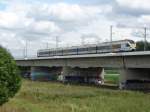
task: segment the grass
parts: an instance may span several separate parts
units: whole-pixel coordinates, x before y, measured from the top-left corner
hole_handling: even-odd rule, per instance
[[[36,82],[28,81],[24,80],[23,83],[22,87],[19,93],[12,99],[7,103],[0,108],[0,112],[149,112],[150,106],[150,94],[146,94],[138,92],[125,91],[115,90],[106,89],[93,87],[72,85],[66,85],[58,83],[46,82]]]
[[[116,69],[109,68],[111,69],[105,68],[105,72],[108,74],[119,74],[119,71]]]
[[[119,81],[119,73],[117,69],[106,69],[105,71],[106,75],[105,73],[104,79],[105,83],[114,84],[118,85]]]
[[[104,76],[104,79],[105,83],[117,84],[118,86],[119,80],[119,74],[108,74]]]

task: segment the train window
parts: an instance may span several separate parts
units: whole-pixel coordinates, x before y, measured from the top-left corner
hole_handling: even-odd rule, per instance
[[[96,50],[96,47],[89,47],[88,49],[89,51],[92,50]]]
[[[42,55],[42,53],[40,52],[37,54]]]
[[[53,55],[53,51],[50,51],[50,55]]]
[[[99,50],[110,49],[110,46],[98,46],[97,49]]]
[[[68,50],[63,50],[63,54],[64,53],[68,52]]]
[[[115,44],[114,43],[113,48],[121,48],[121,44]]]
[[[85,48],[79,48],[78,50],[79,52],[83,51],[87,51],[89,49]]]
[[[55,52],[57,53],[62,53],[62,50],[58,50],[58,51]]]
[[[45,55],[46,53],[46,55],[50,53],[48,52],[44,52]]]
[[[77,49],[69,49],[68,52],[77,52]]]
[[[66,49],[68,50],[63,50],[63,53],[73,52],[77,52],[77,49]]]
[[[72,53],[77,52],[77,49],[66,49],[62,51],[62,54],[68,54]]]
[[[110,46],[105,46],[105,49],[110,49]]]
[[[39,52],[40,55],[47,55],[48,54],[49,56],[49,52]]]
[[[103,48],[103,46],[98,46],[97,48],[98,50],[102,50]]]
[[[136,43],[132,40],[127,40],[132,44]]]
[[[56,52],[57,51],[52,51],[53,56]]]
[[[41,55],[45,54],[43,53],[45,52],[40,52]]]

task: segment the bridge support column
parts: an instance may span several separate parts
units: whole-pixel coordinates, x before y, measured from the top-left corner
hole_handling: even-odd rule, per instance
[[[104,69],[100,67],[94,68],[79,68],[77,67],[73,68],[66,66],[67,67],[63,67],[62,74],[64,78],[64,81],[67,81],[65,82],[69,81],[71,82],[72,81],[86,83],[94,83],[99,84],[97,83],[102,84],[104,83]]]
[[[59,67],[50,67],[52,68],[48,67],[31,67],[31,80],[44,80],[42,81],[56,80],[58,75],[61,74],[61,68]]]
[[[22,77],[26,78],[30,78],[30,67],[23,67],[19,66],[20,73]]]
[[[122,69],[121,71],[119,84],[119,88],[122,89],[150,89],[150,69],[141,69],[137,68],[139,69]]]

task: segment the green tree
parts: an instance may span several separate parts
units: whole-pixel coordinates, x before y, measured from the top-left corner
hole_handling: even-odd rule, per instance
[[[144,51],[144,47],[145,43],[144,41],[137,41],[136,44],[136,50],[139,51]],[[146,51],[149,51],[150,49],[150,42],[146,42]]]
[[[19,73],[19,71],[15,62],[13,58],[9,52],[7,50],[0,46],[0,105],[1,105],[8,101],[9,99],[10,98],[14,96],[17,92],[19,89],[21,85],[21,79]]]

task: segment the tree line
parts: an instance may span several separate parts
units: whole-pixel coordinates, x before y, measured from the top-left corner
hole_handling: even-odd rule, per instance
[[[148,51],[150,51],[150,42],[146,41],[147,42],[141,41],[137,41],[136,44],[136,51],[144,51],[144,47],[145,45],[145,50]]]

